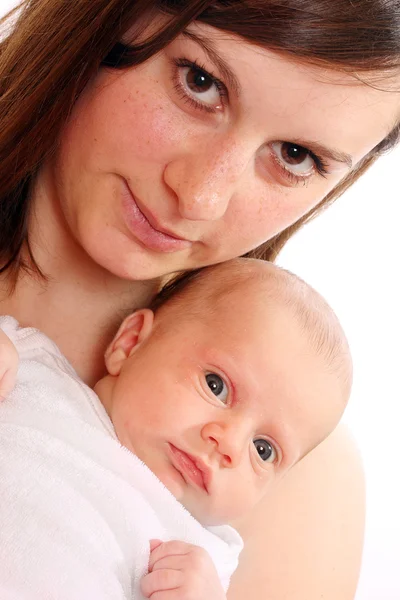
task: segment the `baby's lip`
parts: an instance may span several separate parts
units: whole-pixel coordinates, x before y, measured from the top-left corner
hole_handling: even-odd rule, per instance
[[[205,490],[209,495],[209,488],[212,476],[212,471],[208,465],[200,458],[196,457],[185,451],[184,451],[169,443],[171,453],[175,467],[181,472],[185,479],[188,478],[199,487]]]

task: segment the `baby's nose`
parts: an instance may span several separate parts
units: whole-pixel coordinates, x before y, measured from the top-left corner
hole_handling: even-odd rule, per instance
[[[208,423],[203,427],[202,434],[203,439],[213,446],[220,457],[222,466],[230,468],[236,467],[240,462],[242,458],[244,450],[248,442],[248,435],[241,435],[234,424],[229,425],[224,425],[217,423]]]

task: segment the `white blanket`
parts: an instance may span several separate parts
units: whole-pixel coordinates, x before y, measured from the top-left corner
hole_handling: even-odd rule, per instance
[[[107,415],[94,392],[80,382],[72,368],[52,342],[34,329],[18,329],[16,321],[8,317],[1,317],[0,324],[17,345],[21,358],[17,387],[0,408],[0,600],[103,600],[141,599],[140,580],[147,571],[150,538],[177,539],[202,546],[210,553],[225,588],[236,565],[242,542],[235,530],[225,526],[206,529],[195,520],[139,459],[119,444]]]

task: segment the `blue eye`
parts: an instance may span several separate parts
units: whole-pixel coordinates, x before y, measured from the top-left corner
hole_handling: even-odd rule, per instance
[[[228,389],[224,381],[220,376],[215,373],[207,373],[205,377],[207,385],[211,391],[221,402],[225,403],[228,396]]]
[[[270,442],[262,438],[253,440],[254,445],[258,454],[262,461],[267,462],[272,462],[276,460],[277,454],[275,449]]]

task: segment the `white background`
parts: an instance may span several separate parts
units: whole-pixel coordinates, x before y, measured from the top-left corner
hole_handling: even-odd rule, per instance
[[[352,398],[344,419],[350,426],[360,447],[364,459],[367,482],[367,524],[363,566],[356,600],[400,600],[400,372],[400,279],[399,272],[400,250],[400,150],[396,150],[379,161],[371,171],[322,216],[309,225],[290,242],[282,253],[279,262],[305,279],[320,291],[335,309],[347,333],[352,350],[355,370]],[[0,0],[0,14],[15,4],[14,0]]]

